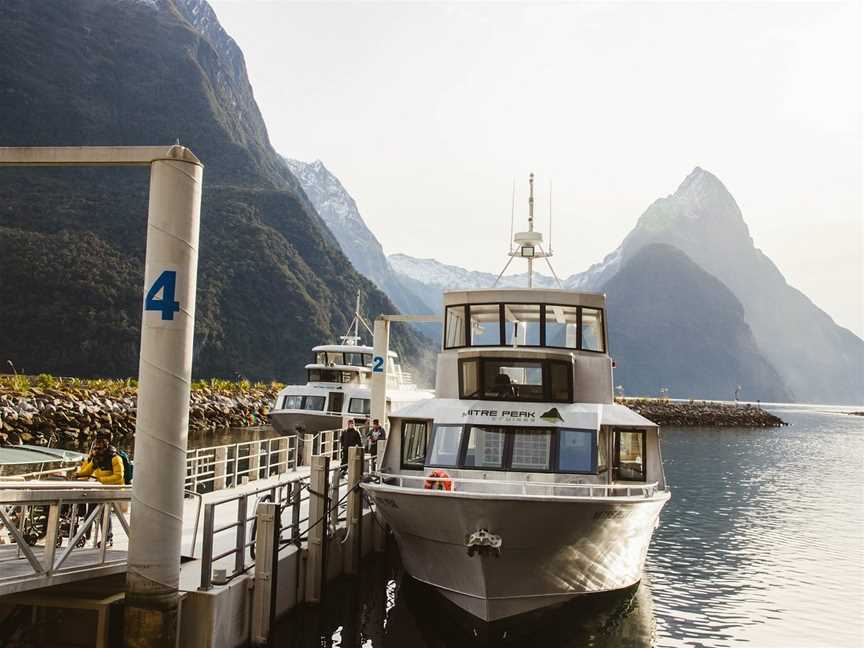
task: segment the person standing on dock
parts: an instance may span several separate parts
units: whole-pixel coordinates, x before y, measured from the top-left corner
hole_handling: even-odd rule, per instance
[[[347,471],[348,455],[348,447],[362,447],[363,443],[360,433],[355,427],[353,418],[347,421],[347,427],[341,431],[340,436],[341,459],[340,462],[342,472]]]
[[[368,433],[368,438],[369,452],[373,457],[377,457],[377,445],[379,441],[383,441],[387,439],[386,431],[380,424],[379,419],[373,419],[371,428]]]

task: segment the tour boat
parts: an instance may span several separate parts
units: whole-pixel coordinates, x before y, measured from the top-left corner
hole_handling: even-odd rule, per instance
[[[311,433],[342,428],[347,419],[356,419],[358,427],[367,424],[370,415],[371,379],[373,368],[373,347],[363,345],[359,326],[370,329],[361,315],[358,295],[354,319],[349,327],[349,333],[341,337],[341,343],[321,345],[313,348],[312,362],[305,366],[307,381],[306,385],[289,385],[279,391],[268,416],[272,424],[279,433],[287,435],[302,432]],[[397,354],[391,351],[387,355],[387,403],[388,411],[395,411],[404,404],[433,397],[431,391],[418,388],[409,372],[403,370]]]
[[[516,233],[508,262],[517,257],[529,260],[528,289],[453,290],[444,292],[443,345],[437,360],[436,397],[405,406],[390,416],[390,431],[379,469],[361,485],[394,535],[406,571],[476,617],[489,622],[563,603],[583,595],[625,589],[640,582],[648,547],[661,510],[670,497],[661,460],[659,427],[613,400],[612,360],[608,352],[605,295],[532,287],[533,260],[551,257],[543,248],[541,233],[533,231],[533,175],[529,203],[529,232]]]

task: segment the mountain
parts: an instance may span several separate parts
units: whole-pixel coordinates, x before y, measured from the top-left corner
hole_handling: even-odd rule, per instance
[[[667,387],[672,398],[706,398],[733,399],[739,384],[741,400],[786,401],[792,397],[778,373],[762,355],[746,322],[743,306],[723,283],[703,270],[678,249],[664,244],[648,244],[639,249],[601,288],[607,295],[607,305],[610,353],[616,360],[615,382],[623,387],[624,393],[636,395],[658,394],[661,387]]]
[[[838,325],[801,292],[789,285],[773,262],[755,246],[737,203],[722,182],[707,170],[696,167],[679,186],[676,192],[651,204],[618,248],[584,272],[569,276],[561,282],[566,289],[593,291],[607,290],[612,301],[612,280],[645,248],[659,242],[684,252],[692,263],[679,263],[665,271],[701,269],[722,282],[743,309],[743,320],[750,329],[755,347],[742,343],[735,348],[747,348],[763,357],[779,376],[777,392],[786,395],[785,401],[861,404],[864,400],[864,341]],[[445,288],[469,288],[491,285],[494,276],[404,255],[391,255],[388,259],[403,281],[426,287],[422,298],[440,310],[440,291]],[[686,334],[696,336],[709,346],[717,332],[714,327],[690,328]],[[524,285],[524,274],[502,277],[501,286]],[[703,305],[691,301],[691,307],[712,311],[713,293],[705,292]],[[553,287],[553,279],[534,273],[538,286]],[[665,377],[644,375],[646,387],[660,379],[672,383],[671,374]],[[685,335],[684,331],[675,332],[680,323],[669,319],[670,335]],[[663,285],[652,286],[641,283],[644,289],[659,295],[664,289]],[[725,386],[716,398],[729,398],[729,391]],[[643,264],[662,256],[655,252]],[[763,380],[755,375],[753,385]],[[642,370],[649,372],[647,363]]]
[[[655,242],[667,243],[683,251],[699,266],[722,281],[741,303],[758,348],[777,370],[796,401],[807,402],[861,404],[864,399],[864,342],[850,331],[838,325],[801,292],[789,285],[774,263],[755,246],[737,203],[722,182],[709,172],[697,167],[685,179],[674,194],[655,201],[644,213],[620,246],[601,263],[567,280],[567,285],[579,289],[603,285],[643,247]]]
[[[353,268],[296,179],[271,146],[246,73],[242,52],[219,24],[212,9],[202,0],[6,0],[0,6],[0,141],[4,146],[149,145],[182,142],[205,163],[200,245],[194,368],[195,375],[300,380],[312,347],[344,333],[352,315],[356,290],[361,290],[368,313],[394,312],[392,301]],[[133,168],[0,169],[0,360],[10,360],[21,372],[89,376],[131,376],[137,374],[147,196],[147,170]],[[404,326],[394,333],[393,347],[409,360],[429,345]]]
[[[421,259],[402,254],[393,254],[388,257],[390,264],[402,282],[412,287],[428,306],[438,312],[442,311],[442,291],[448,289],[487,289],[492,287],[498,277],[494,274],[468,270],[461,267],[445,264],[433,259]],[[528,273],[503,275],[497,286],[504,288],[517,287],[528,287]],[[534,272],[534,286],[542,288],[554,288],[558,285],[553,278]]]
[[[314,207],[335,237],[340,247],[355,268],[389,296],[394,303],[402,312],[418,314],[428,313],[429,309],[419,297],[397,277],[384,254],[381,244],[367,226],[360,213],[354,200],[336,176],[319,160],[309,163],[288,158],[284,159],[292,173],[299,181]]]

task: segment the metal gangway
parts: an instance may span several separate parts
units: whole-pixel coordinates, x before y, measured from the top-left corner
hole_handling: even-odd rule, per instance
[[[268,501],[284,506],[286,534],[295,543],[308,529],[308,502],[309,460],[313,448],[329,459],[338,459],[340,452],[337,430],[308,435],[301,442],[293,435],[188,450],[184,500],[181,584],[183,589],[208,589],[222,580],[227,580],[254,567],[255,515],[258,502]],[[26,474],[27,480],[0,480],[0,597],[126,572],[132,492],[131,486],[103,486],[93,482],[63,481],[57,475],[74,469],[58,469]],[[336,496],[345,484],[336,477]]]

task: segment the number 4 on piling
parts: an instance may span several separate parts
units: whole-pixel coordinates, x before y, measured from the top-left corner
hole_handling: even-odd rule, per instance
[[[176,271],[170,271],[166,270],[160,274],[146,294],[144,307],[145,311],[161,311],[161,320],[174,320],[174,313],[180,311],[180,306],[179,302],[175,301],[176,277]],[[161,298],[156,297],[161,292]]]

